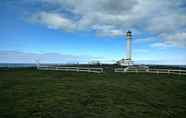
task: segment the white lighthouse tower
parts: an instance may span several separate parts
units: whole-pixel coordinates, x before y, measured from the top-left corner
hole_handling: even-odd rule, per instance
[[[126,32],[127,42],[127,47],[126,45],[127,49],[127,56],[125,60],[124,58],[121,60],[117,62],[122,66],[129,66],[133,65],[132,56],[132,33],[133,32],[130,31]]]

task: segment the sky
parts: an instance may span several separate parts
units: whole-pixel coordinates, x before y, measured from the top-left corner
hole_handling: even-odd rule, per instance
[[[113,63],[116,61],[126,57],[126,38],[125,34],[128,30],[132,31],[133,38],[132,41],[132,59],[139,64],[159,64],[186,65],[186,0],[0,0],[0,63],[34,63],[38,61],[45,63],[89,63],[87,62],[98,60],[103,63]]]

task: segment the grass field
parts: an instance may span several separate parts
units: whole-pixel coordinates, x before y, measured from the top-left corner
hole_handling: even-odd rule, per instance
[[[53,71],[41,71],[29,69],[21,69],[17,70],[0,70],[0,118],[182,118],[186,117],[186,76],[166,75],[146,74],[137,74],[135,73],[131,74],[109,73],[100,74]]]

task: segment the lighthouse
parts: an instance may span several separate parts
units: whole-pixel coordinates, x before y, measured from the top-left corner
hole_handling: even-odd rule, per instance
[[[127,39],[127,58],[128,60],[132,60],[132,48],[131,44],[132,38],[132,33],[133,32],[129,31],[126,33]]]
[[[118,60],[119,65],[124,66],[132,66],[133,65],[132,56],[132,32],[131,31],[127,31],[126,33],[126,37],[127,41],[125,48],[126,46],[125,50],[126,49],[125,53],[126,51],[126,58],[124,58],[119,61]]]

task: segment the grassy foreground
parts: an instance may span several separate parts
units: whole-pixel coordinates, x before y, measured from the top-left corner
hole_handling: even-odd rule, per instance
[[[182,118],[186,117],[186,76],[165,75],[145,74],[137,74],[135,73],[131,74],[109,73],[102,74],[84,73],[54,71],[24,70],[0,70],[0,118]]]

